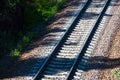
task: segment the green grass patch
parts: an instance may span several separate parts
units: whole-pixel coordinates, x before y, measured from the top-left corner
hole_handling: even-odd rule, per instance
[[[117,70],[113,70],[111,71],[113,75],[115,75],[119,80],[120,78],[120,72],[116,71]]]

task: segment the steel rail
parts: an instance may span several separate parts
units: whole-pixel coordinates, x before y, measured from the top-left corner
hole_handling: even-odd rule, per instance
[[[84,43],[81,50],[80,50],[79,54],[76,59],[73,65],[73,66],[70,71],[66,79],[67,80],[72,80],[74,76],[77,69],[79,63],[82,58],[82,57],[86,51],[93,37],[95,32],[96,32],[96,30],[100,23],[109,5],[111,1],[112,0],[107,0],[100,14],[99,13],[99,18],[98,16],[97,20],[94,25],[90,32],[90,33]]]
[[[38,80],[42,75],[42,74],[44,71],[47,65],[50,61],[52,58],[53,56],[54,58],[55,53],[58,51],[65,41],[70,33],[71,33],[73,29],[79,21],[82,16],[82,15],[85,11],[92,0],[87,0],[83,7],[82,8],[79,12],[80,13],[76,15],[78,16],[73,20],[73,24],[72,22],[70,26],[68,29],[69,30],[66,30],[65,34],[64,34],[53,50],[46,60],[45,61],[42,66],[38,71],[38,72],[33,78],[33,80]]]

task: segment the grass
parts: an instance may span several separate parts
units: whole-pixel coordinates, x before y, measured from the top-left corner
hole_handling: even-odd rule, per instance
[[[56,2],[51,2],[54,4],[52,4],[46,0],[40,1],[42,0],[34,0],[36,1],[32,3],[28,2],[26,4],[27,6],[25,8],[25,22],[23,31],[19,32],[18,35],[20,36],[20,40],[18,41],[17,45],[13,50],[12,48],[11,53],[12,57],[18,57],[20,56],[22,51],[30,42],[34,36],[38,33],[39,33],[40,30],[41,32],[44,27],[45,30],[45,26],[43,27],[38,29],[42,29],[37,31],[38,32],[29,32],[34,28],[35,24],[36,24],[40,21],[45,20],[43,21],[47,23],[57,12],[59,8],[60,9],[67,0],[52,0],[54,1],[58,1],[55,3]]]
[[[111,71],[113,75],[115,75],[119,80],[120,78],[120,72],[116,71],[117,70],[113,70]]]
[[[33,37],[33,33],[31,32],[29,33],[21,38],[23,39],[18,41],[20,42],[17,43],[17,47],[11,51],[12,57],[19,57],[21,55],[21,51],[29,44]]]

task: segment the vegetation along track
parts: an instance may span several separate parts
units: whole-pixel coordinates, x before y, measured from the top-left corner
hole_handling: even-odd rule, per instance
[[[50,56],[48,57],[41,68],[40,68],[38,72],[33,79],[36,80],[69,80],[74,78],[76,80],[81,78],[79,78],[80,73],[78,69],[76,68],[84,69],[84,65],[85,61],[80,59],[82,59],[83,56],[86,60],[88,58],[84,55],[89,55],[89,53],[93,48],[94,50],[94,46],[96,43],[96,41],[98,37],[99,32],[101,28],[98,27],[100,22],[101,22],[103,16],[111,0],[82,0],[82,7],[80,11],[80,12],[77,17],[71,25],[70,27],[62,37],[61,39],[57,45],[54,49]]]

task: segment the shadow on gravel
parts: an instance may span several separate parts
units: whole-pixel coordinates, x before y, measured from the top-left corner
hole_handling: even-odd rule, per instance
[[[19,79],[18,77],[20,76],[24,77],[25,76],[29,76],[27,77],[32,76],[33,76],[34,73],[32,72],[33,68],[33,67],[39,59],[40,62],[41,60],[41,64],[37,65],[40,66],[41,66],[43,61],[47,58],[38,58],[40,59],[32,57],[25,60],[17,61],[13,64],[11,65],[4,66],[4,62],[3,64],[0,64],[0,68],[5,67],[7,67],[4,69],[8,69],[6,70],[3,69],[5,68],[1,69],[0,70],[0,80],[3,79],[12,78],[13,78],[17,77],[17,79],[20,80],[27,80],[22,78]],[[11,67],[12,65],[12,69]],[[11,80],[13,79],[9,79]],[[14,80],[16,80],[15,78]]]
[[[4,70],[2,71],[1,69],[0,74],[0,80],[2,79],[13,78],[18,77],[15,79],[14,80],[18,79],[19,80],[25,80],[27,79],[19,78],[19,76],[23,77],[26,76],[27,77],[34,76],[34,74],[36,74],[38,70],[39,69],[34,67],[40,67],[44,64],[43,63],[47,58],[48,57],[42,58],[33,58],[35,57],[31,58],[17,62],[16,60],[17,64],[16,62],[12,69],[9,69],[9,65],[8,68],[7,72],[4,72]],[[51,69],[60,69],[58,70],[54,70],[50,73],[48,74],[52,75],[56,74],[60,71],[69,71],[70,70],[70,66],[67,66],[74,62],[74,59],[64,58],[58,58],[56,59],[60,61],[60,63],[65,63],[60,65],[62,66],[51,66]],[[37,61],[40,61],[38,65]],[[31,64],[33,66],[30,66]],[[29,66],[27,66],[28,64]],[[22,66],[24,67],[21,67]]]
[[[109,5],[112,6],[120,6],[119,0],[112,0],[111,4]]]
[[[43,31],[40,35],[40,37],[38,37],[39,35],[38,33],[37,39],[33,39],[32,43],[33,41],[34,43],[29,45],[27,48],[26,50],[25,48],[25,52],[28,52],[33,49],[37,47],[39,47],[40,44],[41,46],[41,40],[45,37],[49,37],[47,38],[51,37],[55,37],[57,35],[49,35],[49,33],[65,32],[67,30],[65,29],[60,28],[61,25],[61,27],[66,25],[65,21],[66,22],[69,21],[65,19],[68,18],[66,19],[71,18],[72,15],[73,17],[74,8],[78,7],[79,3],[78,4],[78,0],[69,0],[69,2],[65,5],[64,5],[62,10],[59,10],[61,11],[57,14],[55,16],[50,22],[51,24],[48,25],[45,31]],[[63,8],[68,8],[71,7],[71,9],[64,10],[66,9]],[[85,4],[85,2],[81,2],[81,4]],[[48,45],[52,43],[48,42],[50,43],[46,45]],[[52,27],[55,26],[54,28]]]
[[[95,19],[100,15],[97,13],[86,12],[83,17],[82,20]],[[113,15],[109,14],[104,14],[104,16],[112,17],[111,16]]]
[[[13,67],[13,68],[9,70],[9,66],[8,65],[8,70],[7,72],[1,71],[0,72],[0,79],[8,78],[12,78],[20,76],[26,76],[30,77],[28,76],[33,76],[36,70],[37,70],[39,69],[34,69],[33,66],[29,66],[32,65],[36,65],[34,64],[38,61],[40,61],[39,65],[38,63],[36,67],[41,66],[42,66],[42,65],[44,61],[47,57],[39,59],[37,58],[32,57],[34,58],[31,58],[17,62]],[[101,56],[97,56],[93,57],[88,57],[87,59],[83,59],[83,62],[84,60],[86,64],[85,65],[81,65],[83,66],[82,68],[84,67],[84,69],[79,68],[81,67],[77,68],[81,70],[87,71],[95,69],[98,70],[96,69],[100,70],[109,69],[120,67],[120,58],[116,58],[114,59]],[[62,71],[69,71],[70,69],[70,66],[72,66],[71,63],[75,62],[74,61],[74,59],[62,58],[58,58],[59,61],[61,61],[61,63],[65,63],[66,64],[61,64],[61,66],[52,66],[51,68],[55,69],[59,69],[60,70],[51,71],[53,72],[48,74],[50,75],[53,75],[58,73],[62,69]],[[64,66],[64,70],[62,67]],[[28,66],[25,65],[30,65]],[[23,67],[20,66],[25,66]],[[87,64],[86,62],[87,60]],[[68,65],[69,65],[70,65],[69,67]],[[81,66],[80,64],[79,66]],[[5,65],[4,67],[6,67]],[[2,75],[3,74],[5,75]]]
[[[86,66],[83,67],[85,68],[81,70],[88,71],[94,69],[102,70],[106,69],[110,69],[120,67],[120,58],[109,58],[101,56],[97,56],[93,57],[87,57],[90,59],[83,59],[83,60],[87,61]]]

